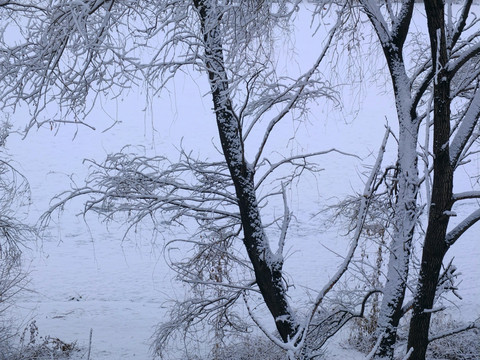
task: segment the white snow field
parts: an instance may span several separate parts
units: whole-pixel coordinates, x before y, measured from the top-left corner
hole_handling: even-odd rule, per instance
[[[89,332],[93,329],[92,360],[150,359],[149,347],[155,326],[165,320],[166,300],[183,297],[184,288],[173,280],[173,272],[165,265],[162,244],[175,236],[167,231],[153,243],[148,227],[122,241],[124,228],[114,223],[108,226],[92,215],[85,221],[79,214],[83,203],[75,201],[54,221],[40,242],[28,244],[32,248],[24,253],[24,261],[30,275],[28,290],[21,293],[13,311],[24,326],[34,318],[41,334],[59,338],[65,342],[77,341],[82,348],[88,346]],[[24,141],[19,135],[12,134],[6,142],[9,154],[30,182],[32,195],[29,218],[34,220],[47,210],[52,196],[69,189],[72,180],[81,185],[87,173],[86,159],[103,160],[108,153],[118,151],[126,145],[137,146],[139,151],[178,159],[177,148],[182,141],[183,146],[201,157],[218,156],[213,144],[218,143],[205,76],[193,73],[177,77],[170,87],[146,107],[144,94],[133,89],[120,99],[104,102],[90,117],[89,122],[96,127],[95,131],[85,127],[61,126],[58,132],[48,128],[32,129]],[[291,209],[298,218],[298,224],[292,224],[285,270],[295,282],[292,304],[301,304],[308,289],[319,289],[334,272],[342,259],[333,253],[345,254],[349,241],[340,228],[326,228],[320,210],[346,195],[361,191],[363,164],[372,164],[387,123],[395,128],[396,122],[393,100],[388,83],[382,85],[383,75],[376,70],[382,67],[381,55],[372,49],[371,56],[360,60],[371,65],[380,81],[374,84],[346,86],[341,92],[346,106],[340,110],[322,100],[312,105],[308,123],[293,124],[286,120],[280,132],[276,133],[272,150],[287,149],[287,145],[310,151],[334,148],[359,155],[363,160],[332,154],[316,159],[324,170],[316,183],[309,175],[290,192]],[[459,292],[464,298],[448,308],[458,318],[472,320],[480,316],[480,250],[477,224],[447,254],[447,259],[453,258],[463,277]],[[306,69],[316,56],[319,47],[311,36],[309,12],[302,7],[298,29],[289,45],[297,47],[295,53],[288,49],[282,59],[295,59],[299,68]],[[362,359],[357,352],[340,347],[338,337],[329,344],[330,359]],[[23,126],[28,117],[26,109],[20,109],[11,119],[17,129]],[[470,178],[466,176],[457,186],[467,189],[471,186]],[[470,166],[471,173],[480,173],[479,162]],[[395,158],[391,148],[387,156],[387,162]],[[415,15],[418,23],[424,21],[418,10]],[[469,212],[466,208],[455,210],[460,214]],[[103,133],[115,121],[119,122]]]

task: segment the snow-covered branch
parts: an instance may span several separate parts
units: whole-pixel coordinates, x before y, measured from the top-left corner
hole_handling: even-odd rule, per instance
[[[466,326],[459,327],[455,329],[449,330],[439,334],[429,337],[428,341],[429,343],[443,338],[457,334],[473,329],[478,329],[479,325],[475,322],[471,322],[471,323],[464,325]]]
[[[318,309],[325,297],[346,272],[357,248],[369,207],[371,198],[374,195],[376,179],[381,175],[381,166],[386,148],[387,141],[391,130],[387,128],[374,165],[370,173],[370,175],[365,185],[363,193],[360,200],[355,230],[349,250],[342,263],[336,272],[328,282],[323,287],[319,292],[313,305],[302,331],[297,332],[302,337],[298,340],[302,343],[305,343],[309,328],[311,323],[315,317]],[[337,324],[343,325],[345,323],[341,321]]]
[[[446,245],[449,247],[455,243],[460,237],[463,233],[480,220],[480,208],[474,211],[459,224],[452,229],[447,234],[445,241]]]
[[[42,222],[47,222],[52,213],[74,199],[82,197],[86,199],[84,213],[92,211],[107,220],[113,220],[117,214],[129,217],[130,228],[145,219],[155,220],[155,213],[165,215],[170,214],[169,218],[164,220],[165,224],[172,222],[179,223],[182,218],[190,218],[208,224],[217,221],[224,222],[226,227],[238,226],[240,219],[236,208],[237,202],[232,192],[233,188],[225,164],[203,162],[183,152],[179,162],[174,164],[162,157],[148,157],[129,154],[124,151],[116,154],[109,155],[103,164],[90,160],[91,173],[84,186],[58,196],[58,200],[42,218]]]
[[[461,123],[454,137],[451,142],[450,149],[450,161],[453,166],[456,166],[465,147],[467,143],[479,121],[480,113],[480,89],[476,89],[475,93],[473,97],[469,103],[467,110],[464,115]]]
[[[466,0],[463,5],[462,10],[460,16],[457,21],[457,23],[455,29],[452,34],[452,35],[448,40],[448,47],[450,51],[452,50],[457,43],[457,42],[460,38],[467,24],[467,19],[469,15],[471,7],[473,3],[473,0]]]
[[[472,199],[476,199],[480,198],[480,191],[469,191],[465,192],[454,194],[452,199],[454,202],[464,200]]]

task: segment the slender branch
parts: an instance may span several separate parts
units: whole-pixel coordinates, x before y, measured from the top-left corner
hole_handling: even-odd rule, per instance
[[[283,252],[286,239],[286,237],[288,229],[291,219],[292,215],[290,211],[288,206],[285,186],[286,185],[282,184],[282,194],[283,200],[284,212],[281,230],[281,235],[280,233],[278,248],[276,254],[277,258],[279,257],[283,257]]]
[[[463,233],[480,220],[480,209],[478,209],[473,212],[459,224],[453,229],[447,233],[446,237],[445,242],[448,247],[452,246],[460,237]]]
[[[323,155],[334,152],[342,155],[355,157],[359,159],[361,158],[358,155],[345,152],[333,148],[328,150],[310,153],[297,155],[290,157],[284,159],[278,162],[271,165],[270,167],[257,182],[255,188],[258,189],[263,182],[279,167],[285,164],[292,163],[296,160],[304,160],[313,157]]]
[[[304,327],[302,338],[302,342],[304,342],[308,328],[324,298],[339,280],[347,270],[358,244],[366,218],[371,198],[373,194],[375,186],[375,181],[381,172],[381,165],[383,160],[383,156],[386,150],[386,146],[391,129],[387,127],[383,140],[378,153],[376,161],[371,171],[370,176],[365,185],[358,212],[357,223],[350,248],[343,262],[333,276],[319,292],[310,312],[310,314]]]
[[[466,325],[455,329],[449,330],[429,338],[428,341],[430,343],[437,340],[450,336],[470,330],[479,328],[479,326],[474,322],[472,322]]]
[[[451,51],[454,47],[462,34],[465,28],[467,19],[470,11],[473,0],[465,0],[459,20],[457,21],[457,25],[454,33],[452,37],[451,41],[449,45],[449,50]]]
[[[264,148],[273,129],[285,115],[291,111],[308,84],[311,78],[317,70],[321,63],[324,59],[337,31],[341,25],[341,12],[339,12],[336,23],[329,32],[329,35],[320,55],[317,59],[315,63],[309,71],[300,77],[294,84],[300,84],[300,87],[288,103],[270,122],[265,132],[257,153],[253,162],[253,166],[255,169],[262,155]]]
[[[467,191],[469,192],[465,192],[454,194],[453,193],[452,201],[454,202],[462,200],[472,199],[476,199],[480,198],[480,191]]]
[[[452,166],[457,166],[458,161],[465,147],[475,128],[479,121],[480,111],[480,88],[477,87],[475,94],[468,105],[468,108],[464,115],[461,123],[454,137],[451,141],[450,150],[450,162]]]

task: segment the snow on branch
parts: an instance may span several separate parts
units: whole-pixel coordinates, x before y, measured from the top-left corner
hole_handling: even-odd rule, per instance
[[[90,88],[96,87],[97,91],[109,89],[114,81],[106,75],[105,66],[115,61],[111,55],[115,52],[116,46],[108,43],[107,28],[112,25],[112,8],[115,1],[101,1],[67,2],[50,2],[45,8],[38,8],[37,14],[33,13],[18,21],[17,26],[22,27],[22,21],[29,23],[27,34],[21,29],[18,34],[24,35],[23,43],[15,44],[3,43],[0,53],[0,81],[5,85],[2,89],[2,101],[7,105],[15,106],[21,101],[25,101],[32,106],[32,125],[37,122],[40,113],[47,108],[48,103],[58,101],[61,109],[68,112],[89,113],[85,101]],[[79,124],[83,123],[80,117],[75,117],[73,121]],[[59,121],[70,122],[59,115]],[[101,87],[96,86],[103,81],[105,82]]]
[[[447,65],[447,70],[451,76],[455,75],[456,73],[460,71],[465,64],[472,59],[480,55],[480,42],[477,42],[465,49],[465,45],[461,47],[461,49],[455,51],[456,58]],[[473,40],[471,36],[466,42],[467,44],[471,45]],[[476,33],[474,38],[480,36],[480,33]]]
[[[164,157],[148,157],[126,153],[126,148],[121,152],[109,155],[103,163],[90,161],[90,173],[84,186],[76,188],[72,191],[58,195],[57,200],[43,216],[41,221],[46,224],[52,214],[74,199],[79,197],[86,198],[83,213],[93,212],[108,221],[119,215],[127,216],[129,224],[128,231],[146,219],[150,219],[154,224],[159,225],[156,215],[163,217],[163,226],[175,223],[181,224],[184,218],[189,218],[206,225],[218,221],[223,222],[226,227],[237,227],[240,221],[233,186],[225,163],[205,162],[193,158],[183,150],[178,163],[172,163]]]
[[[464,332],[472,329],[476,329],[480,328],[480,327],[476,322],[472,322],[470,323],[465,325],[461,327],[460,327],[450,330],[444,332],[436,335],[429,338],[428,341],[430,343],[437,340],[450,336]]]
[[[370,173],[370,175],[365,185],[363,193],[361,197],[360,202],[355,230],[349,250],[338,270],[319,292],[310,312],[310,313],[302,330],[296,335],[301,337],[297,340],[301,343],[305,343],[309,328],[317,313],[318,309],[325,297],[340,279],[347,270],[357,248],[362,232],[364,223],[366,219],[371,199],[375,191],[375,183],[377,178],[382,176],[381,171],[381,166],[386,148],[387,141],[391,130],[387,128],[374,165]],[[344,324],[343,319],[337,323],[340,327]]]
[[[480,220],[480,209],[478,209],[473,212],[459,224],[453,229],[447,233],[445,241],[446,245],[449,247],[454,244],[463,233]]]
[[[460,125],[456,132],[454,137],[451,142],[450,149],[450,163],[454,166],[456,166],[467,143],[479,121],[480,113],[480,89],[477,88],[473,97],[469,103]]]
[[[383,45],[384,45],[392,41],[392,36],[386,21],[381,12],[378,2],[374,0],[361,0],[360,2],[362,5],[365,12],[369,18],[377,33],[379,38]]]
[[[452,199],[454,202],[463,200],[472,199],[476,199],[480,198],[480,191],[469,191],[465,192],[459,193],[453,195]]]
[[[448,38],[448,46],[450,51],[453,49],[459,39],[465,28],[467,24],[467,19],[469,15],[470,10],[473,3],[473,0],[466,0],[463,5],[461,13],[451,37]]]

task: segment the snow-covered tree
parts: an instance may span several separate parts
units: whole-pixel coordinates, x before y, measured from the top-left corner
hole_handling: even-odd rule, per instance
[[[468,159],[478,138],[480,111],[480,48],[479,44],[480,28],[477,21],[470,13],[473,1],[465,0],[458,15],[453,15],[452,2],[426,0],[425,11],[427,17],[430,46],[431,65],[433,69],[432,87],[433,105],[432,113],[433,139],[433,180],[428,213],[428,224],[423,245],[421,265],[417,288],[414,296],[413,311],[409,332],[408,347],[412,351],[411,360],[424,360],[429,340],[429,330],[431,315],[434,310],[444,256],[448,250],[460,237],[467,230],[480,219],[480,209],[475,210],[452,229],[448,229],[451,217],[456,214],[451,210],[455,203],[463,200],[479,198],[479,191],[455,194],[453,188],[456,173]],[[468,27],[472,32],[465,31]]]
[[[98,0],[74,1],[37,2],[32,8],[37,14],[28,18],[28,27],[17,25],[24,41],[5,39],[0,54],[0,78],[2,82],[2,101],[5,106],[26,102],[31,110],[33,125],[65,123],[87,124],[84,119],[100,96],[114,97],[143,80],[150,92],[161,91],[170,78],[184,68],[201,72],[208,78],[222,161],[205,161],[193,158],[190,153],[182,152],[179,161],[130,155],[126,151],[111,155],[102,163],[92,162],[92,174],[85,186],[63,196],[50,212],[74,197],[88,196],[85,209],[110,218],[119,213],[128,214],[132,228],[145,218],[164,218],[163,226],[190,220],[199,229],[188,241],[195,244],[198,256],[174,265],[183,278],[195,284],[209,284],[224,289],[213,301],[185,302],[177,320],[160,327],[156,344],[157,353],[162,350],[174,325],[213,314],[217,320],[229,305],[243,299],[252,317],[257,321],[249,306],[249,292],[259,293],[274,320],[280,339],[264,333],[292,356],[310,356],[351,318],[362,315],[369,294],[364,298],[360,314],[351,309],[341,309],[320,318],[317,312],[326,295],[344,273],[354,253],[380,168],[380,160],[374,168],[360,205],[357,227],[350,251],[338,271],[319,293],[306,317],[301,317],[290,304],[283,271],[285,244],[292,215],[287,205],[287,187],[304,172],[318,172],[318,167],[312,161],[315,157],[339,150],[332,149],[304,154],[292,154],[271,158],[266,153],[266,149],[279,124],[289,117],[305,114],[309,100],[335,97],[335,93],[322,76],[321,65],[341,23],[336,20],[326,34],[323,47],[313,65],[297,77],[283,76],[276,71],[271,55],[272,30],[286,26],[297,6],[295,2],[192,0],[162,0],[156,1]],[[248,271],[250,277],[233,282],[221,276],[222,268],[208,280],[198,268],[212,257],[200,255],[206,251],[222,253],[225,261],[235,262]],[[264,207],[276,198],[284,207],[283,214],[267,224],[262,215]],[[246,259],[230,254],[226,245],[234,241],[242,242]],[[270,240],[266,231],[275,226],[280,229],[277,241]]]
[[[206,75],[222,159],[215,162],[196,158],[182,149],[178,160],[129,154],[127,148],[102,162],[92,161],[92,171],[84,186],[64,194],[49,213],[79,195],[88,197],[85,208],[109,219],[119,214],[128,214],[129,226],[134,227],[145,219],[152,219],[156,229],[185,221],[197,228],[186,241],[194,245],[194,256],[171,264],[183,280],[198,286],[216,286],[211,299],[190,299],[180,304],[180,311],[157,332],[156,350],[160,352],[179,324],[209,317],[221,324],[232,305],[243,299],[252,318],[271,340],[293,356],[310,357],[351,318],[362,315],[369,296],[378,290],[372,288],[358,302],[360,313],[346,307],[325,314],[318,311],[327,294],[344,274],[355,252],[375,192],[387,177],[380,172],[389,130],[358,202],[351,247],[339,269],[318,293],[306,315],[300,315],[290,303],[283,272],[284,248],[292,215],[288,207],[287,189],[302,173],[319,171],[313,159],[337,149],[272,157],[266,150],[279,125],[291,116],[305,115],[310,100],[337,96],[321,72],[329,48],[345,22],[344,9],[362,10],[370,22],[385,56],[393,89],[398,119],[398,152],[395,166],[387,171],[389,178],[388,193],[394,198],[389,215],[391,225],[388,268],[378,323],[378,342],[371,356],[393,359],[399,321],[414,306],[409,346],[420,360],[428,342],[428,324],[433,305],[450,273],[439,274],[445,252],[480,216],[477,211],[448,232],[453,203],[479,197],[477,191],[453,195],[454,172],[464,163],[476,144],[480,107],[478,103],[479,54],[477,20],[469,17],[472,1],[466,0],[455,16],[451,2],[426,1],[430,44],[418,41],[413,52],[408,51],[412,17],[416,7],[414,0],[393,1],[319,2],[315,14],[338,14],[322,41],[317,60],[304,73],[294,77],[280,74],[271,55],[275,31],[287,29],[298,4],[294,1],[269,2],[260,0],[159,0],[155,1],[101,0],[73,1],[68,0],[8,2],[0,4],[16,20],[4,23],[0,49],[0,98],[4,107],[28,103],[32,120],[29,125],[69,123],[91,125],[86,119],[100,97],[113,98],[138,85],[145,85],[150,94],[160,92],[180,70],[197,71]],[[413,303],[405,301],[415,237],[419,237],[418,223],[424,209],[430,211],[418,286]],[[256,318],[250,304],[252,293],[259,294],[274,320],[280,339],[270,335]],[[265,207],[275,201],[283,205],[282,215],[265,222]],[[418,141],[422,125],[428,135],[433,130],[433,150]],[[224,277],[232,263],[249,276]],[[244,256],[236,254],[234,243],[242,243]],[[277,227],[278,238],[272,242],[270,229]],[[427,200],[421,204],[419,197],[424,188]],[[7,36],[17,30],[18,37]]]
[[[398,325],[401,318],[411,307],[411,303],[404,303],[413,239],[417,223],[424,207],[428,207],[428,224],[423,246],[423,255],[417,289],[413,296],[413,310],[408,347],[413,349],[412,359],[424,359],[428,343],[429,323],[434,302],[440,291],[440,272],[444,256],[449,247],[470,227],[479,220],[478,209],[448,233],[449,218],[453,215],[451,208],[456,201],[478,197],[476,191],[458,195],[453,194],[454,173],[465,161],[477,140],[479,111],[477,90],[479,77],[478,66],[478,24],[476,18],[470,15],[472,1],[464,1],[459,12],[454,14],[452,2],[434,1],[425,1],[430,46],[425,45],[424,51],[428,56],[419,56],[421,51],[406,53],[407,38],[412,32],[410,27],[415,6],[415,0],[379,3],[375,1],[361,0],[360,5],[372,24],[384,53],[390,74],[397,111],[399,129],[396,171],[397,192],[393,216],[393,231],[390,247],[390,256],[378,326],[378,342],[374,351],[379,358],[393,359]],[[418,143],[420,126],[424,121],[427,134],[433,129],[433,151],[429,150],[428,137],[423,149]],[[422,182],[426,187],[427,205],[418,204],[417,198]],[[419,153],[425,164],[425,173],[419,178]],[[433,171],[433,184],[430,183],[430,171]],[[450,110],[455,103],[455,111]]]

